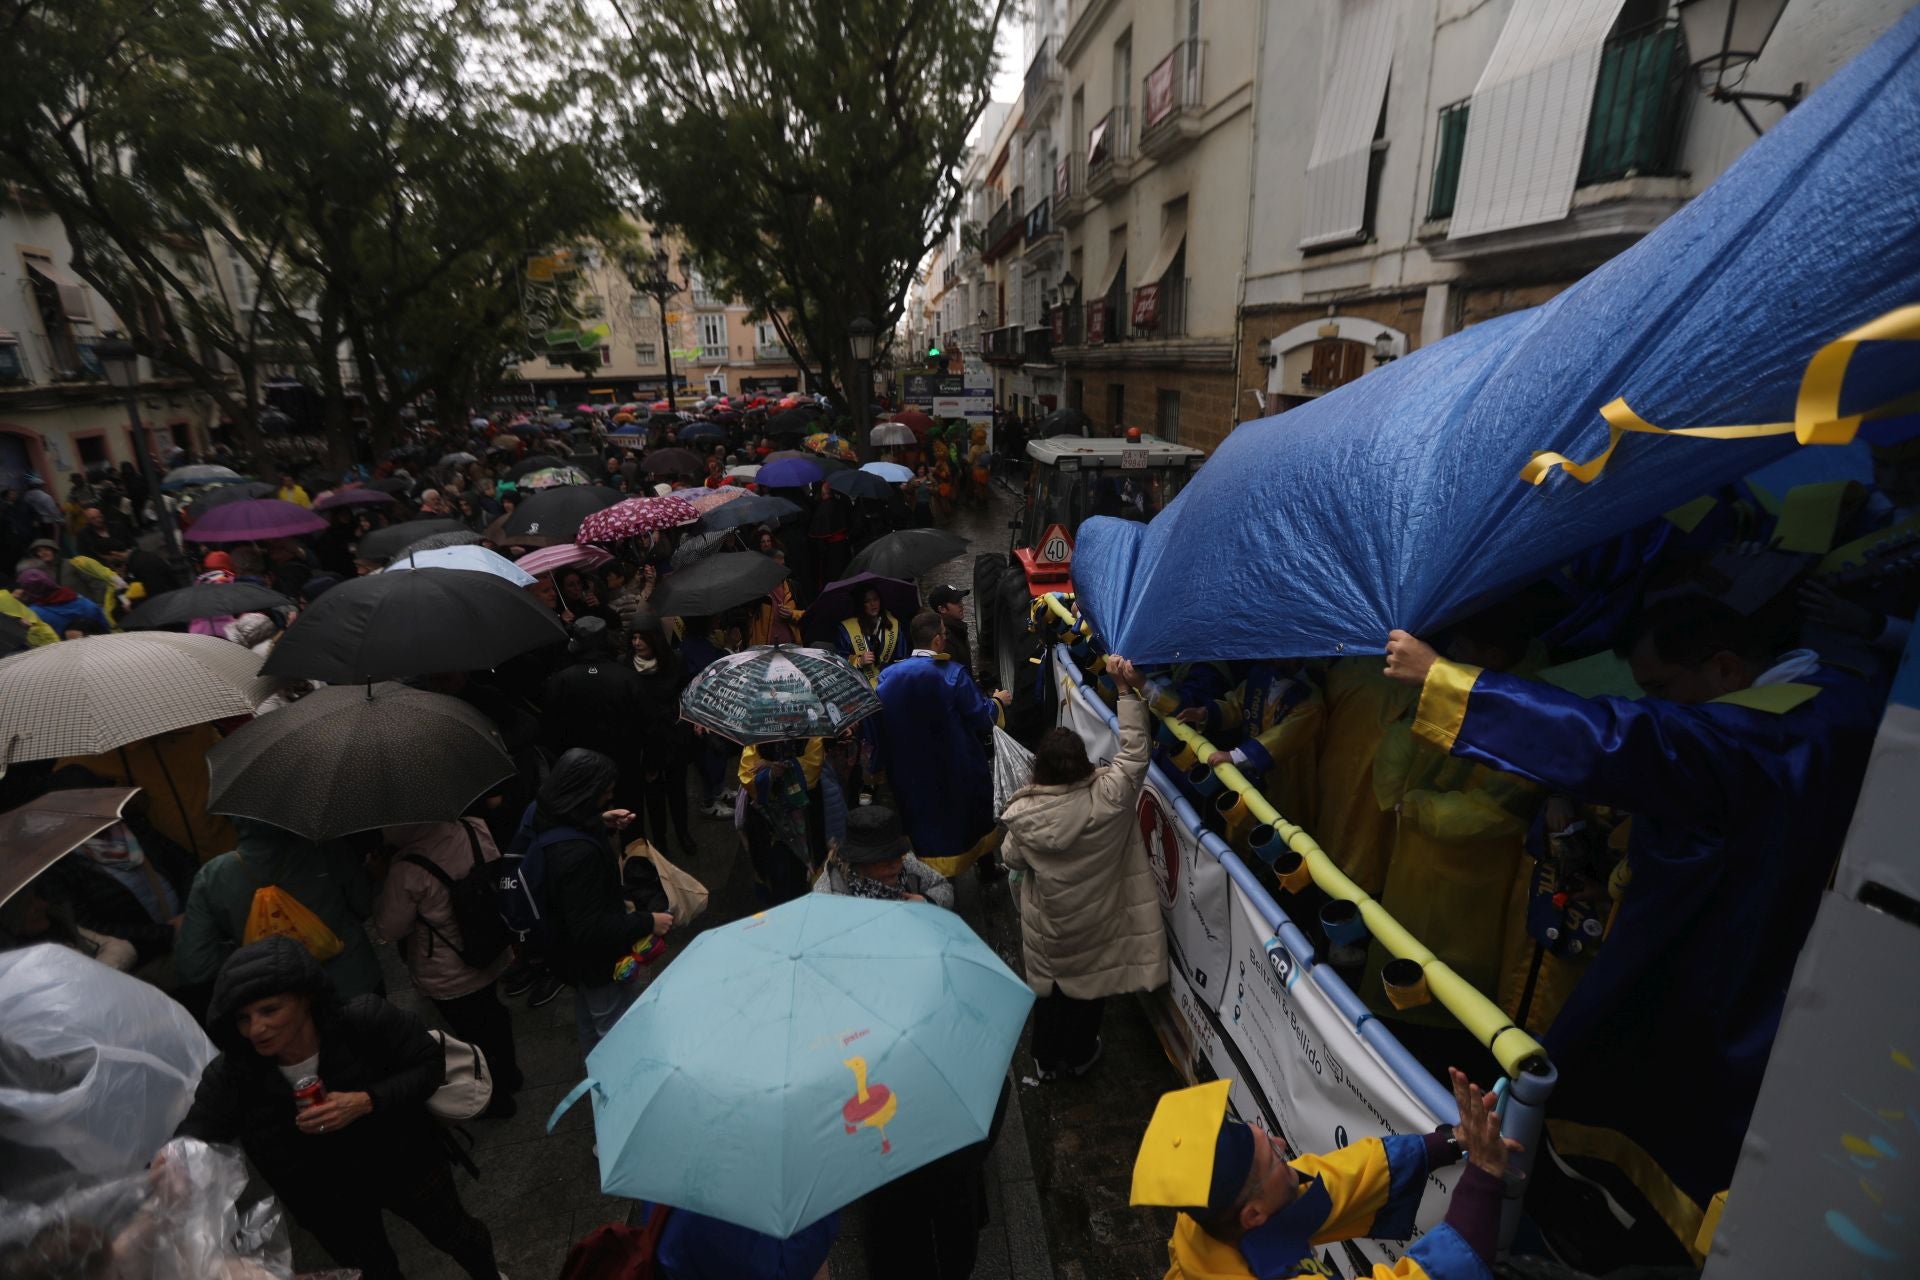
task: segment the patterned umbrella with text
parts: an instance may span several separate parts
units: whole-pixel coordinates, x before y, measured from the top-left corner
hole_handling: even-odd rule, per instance
[[[685,690],[681,698],[682,718],[742,745],[834,735],[882,709],[877,695],[845,658],[828,650],[781,645],[752,647],[723,657],[706,668]]]

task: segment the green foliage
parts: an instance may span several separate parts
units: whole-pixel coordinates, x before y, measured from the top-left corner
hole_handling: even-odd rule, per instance
[[[636,101],[624,120],[626,155],[650,219],[676,229],[716,283],[764,313],[782,316],[809,370],[834,386],[849,369],[847,327],[860,316],[891,333],[918,262],[945,235],[960,201],[958,169],[993,76],[995,35],[1010,0],[691,0],[613,0],[626,27],[604,64]]]

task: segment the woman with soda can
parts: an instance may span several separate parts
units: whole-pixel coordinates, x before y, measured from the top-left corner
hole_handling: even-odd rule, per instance
[[[419,1018],[369,994],[342,1003],[317,961],[299,942],[278,935],[240,948],[222,966],[209,1004],[207,1027],[221,1052],[204,1071],[192,1106],[176,1133],[211,1143],[238,1143],[283,1204],[341,1266],[358,1268],[367,1280],[391,1280],[403,1274],[380,1216],[385,1208],[409,1222],[475,1280],[499,1280],[491,1235],[460,1203],[442,1136],[425,1106],[445,1075],[443,1050]]]

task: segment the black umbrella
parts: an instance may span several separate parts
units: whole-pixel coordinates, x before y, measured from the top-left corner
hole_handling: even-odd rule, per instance
[[[233,502],[272,496],[277,493],[277,487],[270,483],[254,481],[241,484],[228,485],[209,490],[187,506],[185,513],[189,519],[197,520],[209,510]]]
[[[883,609],[905,625],[920,607],[918,594],[912,583],[895,578],[871,573],[853,573],[848,578],[827,584],[807,608],[804,618],[804,635],[809,639],[825,641],[834,636],[841,621],[859,614],[867,589],[879,592]]]
[[[515,766],[489,718],[456,698],[385,682],[376,686],[344,685],[320,689],[278,712],[256,719],[228,736],[206,753],[211,780],[209,811],[259,820],[317,841],[384,826],[454,820],[477,798],[515,773]]]
[[[758,599],[790,575],[786,566],[755,552],[719,552],[687,568],[675,570],[661,580],[651,599],[651,608],[657,615],[672,617],[706,617]]]
[[[507,478],[516,481],[526,475],[538,470],[562,467],[569,465],[567,460],[551,453],[539,453],[527,457],[510,468],[507,473]]]
[[[403,548],[390,558],[389,563],[397,563],[416,553],[456,546],[477,545],[485,541],[481,534],[465,529],[429,535]]]
[[[184,625],[196,619],[234,615],[291,607],[295,602],[281,593],[253,583],[234,582],[196,584],[159,594],[144,602],[128,614],[119,624],[123,630],[157,629]]]
[[[373,574],[346,581],[322,594],[289,628],[260,670],[263,675],[320,680],[337,685],[441,672],[489,669],[521,653],[564,639],[565,629],[554,614],[522,590],[491,574],[451,569],[423,568],[401,573]]]
[[[736,529],[760,524],[775,525],[802,512],[797,504],[782,498],[765,495],[750,495],[711,508],[703,514],[698,524],[700,530],[708,532]]]
[[[502,534],[511,540],[530,535],[561,542],[573,540],[581,521],[592,513],[618,504],[624,497],[619,492],[597,485],[572,485],[538,492],[519,504],[502,526]]]
[[[1086,436],[1089,420],[1082,411],[1069,407],[1064,407],[1053,411],[1043,417],[1035,425],[1033,434],[1037,439],[1063,435]]]
[[[672,474],[676,475],[695,476],[702,472],[704,464],[700,457],[688,450],[677,448],[665,448],[649,454],[644,461],[644,471],[651,476]]]
[[[764,433],[770,436],[805,436],[815,433],[818,415],[796,407],[782,411],[769,419]]]
[[[964,553],[968,546],[966,540],[946,531],[935,529],[912,529],[893,532],[876,540],[853,558],[847,569],[849,575],[867,572],[898,579],[916,579],[930,569]]]
[[[358,559],[382,562],[390,559],[404,549],[431,535],[466,531],[466,527],[459,521],[451,518],[428,518],[403,522],[372,531],[360,540],[354,553]]]
[[[826,481],[828,489],[852,498],[885,501],[892,496],[891,486],[879,476],[862,470],[850,470],[833,473]]]

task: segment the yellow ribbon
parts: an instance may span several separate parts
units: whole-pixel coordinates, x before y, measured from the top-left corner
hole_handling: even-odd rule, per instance
[[[1747,439],[1793,434],[1801,445],[1845,445],[1853,440],[1862,422],[1920,409],[1920,392],[1906,395],[1859,413],[1840,415],[1840,399],[1849,363],[1859,345],[1869,341],[1920,340],[1920,305],[1892,310],[1820,347],[1808,362],[1799,387],[1792,422],[1665,429],[1654,425],[1634,413],[1620,397],[1599,409],[1611,435],[1605,451],[1584,464],[1550,451],[1537,452],[1521,471],[1520,478],[1537,486],[1555,466],[1582,483],[1588,483],[1603,472],[1622,437],[1629,432],[1726,440]]]

